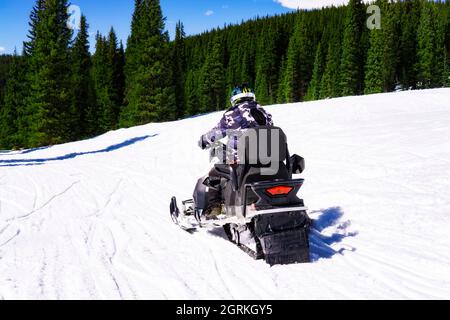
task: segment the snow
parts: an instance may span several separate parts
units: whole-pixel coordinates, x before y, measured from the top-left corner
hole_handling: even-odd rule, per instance
[[[189,198],[196,180],[208,171],[208,154],[197,148],[198,137],[217,122],[221,114],[217,113],[170,123],[152,124],[108,133],[93,139],[34,150],[0,152],[0,299],[370,299],[450,299],[450,88],[343,98],[314,102],[266,107],[287,134],[291,150],[307,158],[307,169],[302,176],[306,181],[300,193],[315,220],[311,241],[313,263],[271,267],[261,261],[253,261],[244,253],[225,240],[221,232],[190,235],[182,231],[172,223],[168,210],[170,197]]]

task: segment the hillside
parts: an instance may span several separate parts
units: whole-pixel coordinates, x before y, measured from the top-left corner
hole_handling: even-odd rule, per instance
[[[241,299],[389,299],[450,298],[450,239],[448,235],[450,222],[450,125],[450,88],[353,97],[268,107],[277,125],[285,129],[292,151],[306,157],[307,169],[302,176],[306,179],[301,195],[315,220],[311,242],[313,264],[270,267],[261,261],[254,261],[223,238],[220,232],[191,235],[180,231],[171,221],[167,207],[171,196],[190,197],[195,181],[208,171],[208,155],[197,147],[198,136],[217,122],[221,114],[217,113],[170,123],[152,124],[107,133],[94,139],[33,150],[0,152],[0,299]]]

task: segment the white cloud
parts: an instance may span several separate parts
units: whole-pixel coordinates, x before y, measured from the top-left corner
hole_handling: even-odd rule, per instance
[[[275,0],[273,1],[280,4],[284,7],[292,9],[315,9],[324,7],[345,5],[350,1],[348,0]]]
[[[227,9],[230,7],[227,5],[222,5],[222,9]]]
[[[7,50],[3,47],[1,45],[0,48],[0,53],[4,52],[5,51]]]
[[[205,15],[207,16],[211,16],[215,13],[214,12],[213,10],[209,10],[205,12]]]

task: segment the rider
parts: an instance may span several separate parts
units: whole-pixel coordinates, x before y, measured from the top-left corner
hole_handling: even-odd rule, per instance
[[[242,84],[234,88],[231,95],[231,107],[224,114],[217,126],[202,136],[199,141],[199,146],[204,150],[212,147],[222,139],[228,136],[230,132],[234,132],[233,136],[236,137],[235,133],[246,129],[264,126],[273,126],[272,116],[267,112],[257,103],[255,94],[253,89],[246,84]],[[215,167],[210,172],[207,178],[209,182],[209,189],[207,192],[207,205],[204,211],[204,216],[213,218],[221,214],[221,196],[220,179],[215,173]],[[231,139],[228,139],[228,144],[227,149],[228,153],[227,157],[227,164],[238,164],[239,160],[237,156],[237,143]],[[206,179],[204,178],[199,181],[203,185]],[[216,183],[216,188],[212,187]]]

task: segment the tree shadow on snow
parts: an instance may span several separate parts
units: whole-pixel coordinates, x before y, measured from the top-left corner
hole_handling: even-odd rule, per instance
[[[351,232],[347,231],[351,224],[351,221],[342,221],[344,214],[341,207],[333,207],[327,209],[310,212],[311,215],[320,214],[313,222],[310,234],[310,254],[311,262],[315,262],[321,259],[330,259],[337,254],[342,254],[346,251],[355,251],[356,248],[347,246],[334,249],[335,245],[341,242],[348,237],[355,237],[359,233],[355,231]],[[208,231],[210,235],[228,240],[227,236],[222,228],[216,228]],[[323,230],[334,227],[334,232],[330,235],[321,233],[325,231]]]
[[[0,160],[0,167],[30,166],[35,165],[41,165],[48,162],[55,161],[59,161],[71,159],[81,156],[95,154],[112,152],[132,145],[150,138],[157,136],[158,134],[148,135],[140,137],[136,137],[125,141],[121,143],[115,144],[99,150],[83,152],[77,152],[55,157],[47,158],[25,159],[18,159]]]
[[[341,221],[344,214],[341,207],[333,207],[327,209],[310,212],[313,214],[321,213],[316,220],[314,218],[310,234],[310,243],[311,261],[317,261],[320,259],[329,259],[338,254],[342,254],[346,251],[355,251],[357,248],[349,247],[342,247],[338,249],[334,249],[332,246],[343,241],[346,237],[355,237],[359,232],[348,232],[347,228],[351,225],[351,221]],[[330,235],[321,233],[326,229],[334,226],[334,232]]]

